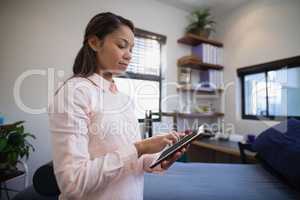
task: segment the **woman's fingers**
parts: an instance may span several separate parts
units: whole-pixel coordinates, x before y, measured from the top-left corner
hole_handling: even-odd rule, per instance
[[[173,142],[174,143],[176,143],[178,140],[178,138],[176,134],[175,133],[171,133],[167,135],[166,138],[167,138]]]
[[[182,152],[179,151],[175,153],[174,154],[166,160],[169,162],[172,162],[173,160],[173,162],[180,158],[182,156]]]
[[[165,170],[169,168],[169,167],[174,163],[170,161],[166,161],[166,160],[161,163],[161,168],[165,169]]]
[[[186,152],[186,148],[184,146],[180,151],[182,154]]]
[[[172,164],[182,156],[182,153],[180,152],[176,152],[173,156],[166,160],[161,163],[161,167],[164,169],[168,169]]]
[[[175,155],[172,160],[176,161],[178,159],[182,156],[182,152],[176,152]]]
[[[163,139],[164,143],[164,147],[168,145],[172,145],[173,144],[173,140],[166,138]]]
[[[168,161],[164,160],[166,161],[162,161],[161,166],[161,168],[166,169],[168,169],[169,165],[168,167]]]
[[[176,132],[174,131],[172,132],[166,136],[174,142],[172,143],[175,143],[179,141],[180,139],[186,135],[184,132]]]
[[[178,139],[179,140],[186,135],[184,132],[174,132],[174,133]]]

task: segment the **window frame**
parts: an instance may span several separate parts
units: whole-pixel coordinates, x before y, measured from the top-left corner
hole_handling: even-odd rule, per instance
[[[162,91],[162,57],[161,55],[160,57],[159,74],[158,76],[154,75],[137,73],[129,72],[127,72],[123,75],[118,76],[117,78],[121,78],[132,79],[150,81],[155,81],[159,82],[159,108],[158,112],[161,113],[161,109]],[[153,39],[157,40],[160,44],[160,54],[162,55],[162,45],[166,44],[167,37],[163,35],[144,30],[139,28],[135,28],[135,36],[144,38]],[[161,116],[159,115],[157,116],[159,117],[152,120],[154,122],[160,122],[161,120]],[[142,119],[138,119],[139,124],[140,123],[145,121],[145,119],[143,117]]]
[[[285,119],[295,118],[296,119],[300,119],[300,116],[285,116],[269,115],[269,104],[268,87],[266,87],[266,115],[250,115],[245,113],[246,109],[245,104],[245,76],[254,74],[263,73],[265,74],[266,86],[268,83],[268,72],[271,71],[283,69],[300,68],[300,56],[296,56],[294,57],[288,58],[260,64],[255,65],[241,68],[237,69],[237,74],[240,80],[241,86],[241,115],[242,119],[261,120],[262,117],[264,120],[268,120],[281,121]]]

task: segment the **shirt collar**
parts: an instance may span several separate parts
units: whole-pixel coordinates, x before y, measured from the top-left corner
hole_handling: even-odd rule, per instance
[[[113,82],[114,84],[114,80],[110,81],[107,80],[103,78],[103,77],[96,73],[95,73],[88,77],[89,80],[93,82],[93,84],[94,84],[99,87],[103,89],[105,91],[110,91],[110,87]]]

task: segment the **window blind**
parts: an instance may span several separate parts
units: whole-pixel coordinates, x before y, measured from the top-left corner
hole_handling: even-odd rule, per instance
[[[140,74],[154,75],[159,76],[160,74],[160,59],[161,61],[160,45],[159,41],[152,39],[144,38],[136,36],[134,40],[135,45],[133,49],[131,62],[127,70],[129,72]]]

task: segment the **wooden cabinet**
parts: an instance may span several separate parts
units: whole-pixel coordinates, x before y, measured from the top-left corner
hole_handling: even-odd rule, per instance
[[[237,142],[228,141],[224,141],[214,140],[204,139],[204,140],[192,142],[187,153],[188,161],[193,162],[215,163],[241,163],[240,154]],[[247,157],[251,163],[255,163],[256,161],[253,153],[247,153]]]

